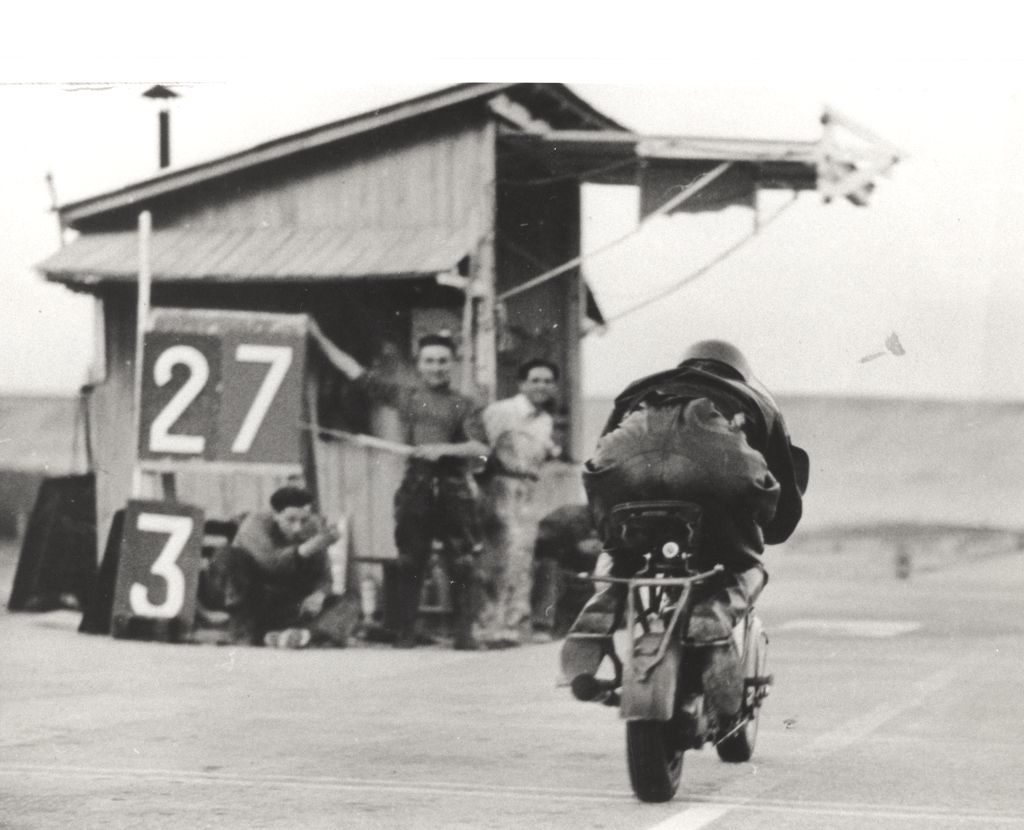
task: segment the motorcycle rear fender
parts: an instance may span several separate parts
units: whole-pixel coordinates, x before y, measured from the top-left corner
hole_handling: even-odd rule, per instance
[[[738,653],[745,664],[745,668],[750,668],[749,663],[755,658],[757,650],[757,644],[760,639],[765,637],[763,624],[758,616],[752,610],[734,627],[733,638]]]
[[[755,614],[751,613],[747,619],[743,648],[740,652],[744,662],[744,672],[747,677],[755,677],[758,673],[757,659],[759,652],[767,648],[768,639],[761,621]]]
[[[663,634],[643,634],[635,640],[633,654],[629,656],[624,668],[620,712],[622,718],[629,720],[646,720],[669,721],[674,717],[683,646],[674,638],[670,642],[662,660],[652,668],[652,663],[661,643]]]

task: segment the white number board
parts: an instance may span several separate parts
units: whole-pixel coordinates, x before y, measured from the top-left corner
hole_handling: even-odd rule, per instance
[[[201,510],[193,506],[152,501],[129,501],[126,509],[113,607],[113,617],[139,617],[158,620],[180,619],[186,629],[191,627],[196,605],[204,517]]]
[[[300,462],[303,376],[305,369],[306,317],[297,315],[158,308],[152,311],[144,338],[140,427],[138,441],[140,464],[145,468],[169,469],[179,463],[250,464],[297,466]]]

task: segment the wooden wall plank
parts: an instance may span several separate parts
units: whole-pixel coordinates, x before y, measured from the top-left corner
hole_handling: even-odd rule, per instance
[[[322,512],[333,520],[344,514],[349,520],[350,554],[353,558],[383,560],[395,559],[393,504],[394,495],[404,475],[405,458],[383,450],[361,446],[342,440],[318,440],[316,451],[316,472]]]
[[[436,227],[459,228],[480,218],[472,207],[479,204],[481,189],[488,185],[486,165],[481,164],[481,132],[487,132],[483,119],[469,119],[460,123],[437,125],[429,134],[393,134],[354,146],[342,156],[336,154],[308,165],[284,167],[257,180],[250,178],[234,186],[225,186],[198,205],[179,205],[174,212],[155,216],[160,226],[189,224],[196,226],[253,228],[265,223],[272,226],[341,227]]]

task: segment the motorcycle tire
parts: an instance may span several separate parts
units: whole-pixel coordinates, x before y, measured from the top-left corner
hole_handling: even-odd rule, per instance
[[[720,759],[728,763],[744,763],[751,759],[755,747],[760,715],[760,703],[756,697],[756,689],[747,683],[744,693],[743,716],[745,720],[743,724],[736,732],[716,744],[716,750]],[[767,636],[756,619],[749,631],[750,642],[745,661],[745,680],[751,681],[754,677],[766,677],[767,653]]]
[[[639,800],[645,802],[665,802],[673,798],[679,786],[683,763],[683,751],[671,737],[671,724],[661,721],[639,720],[627,722],[626,727],[628,768],[633,791]]]

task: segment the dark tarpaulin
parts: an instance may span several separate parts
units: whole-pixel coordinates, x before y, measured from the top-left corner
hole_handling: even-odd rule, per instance
[[[696,179],[714,168],[719,163],[702,161],[661,161],[648,159],[639,170],[638,181],[640,192],[640,219],[645,218],[654,212]],[[754,207],[757,187],[756,172],[751,165],[735,164],[701,190],[675,208],[672,212],[698,212],[724,209],[733,206]]]
[[[23,541],[8,607],[12,611],[44,611],[62,607],[84,606],[96,571],[96,548],[95,477],[92,473],[44,479],[40,486]]]

